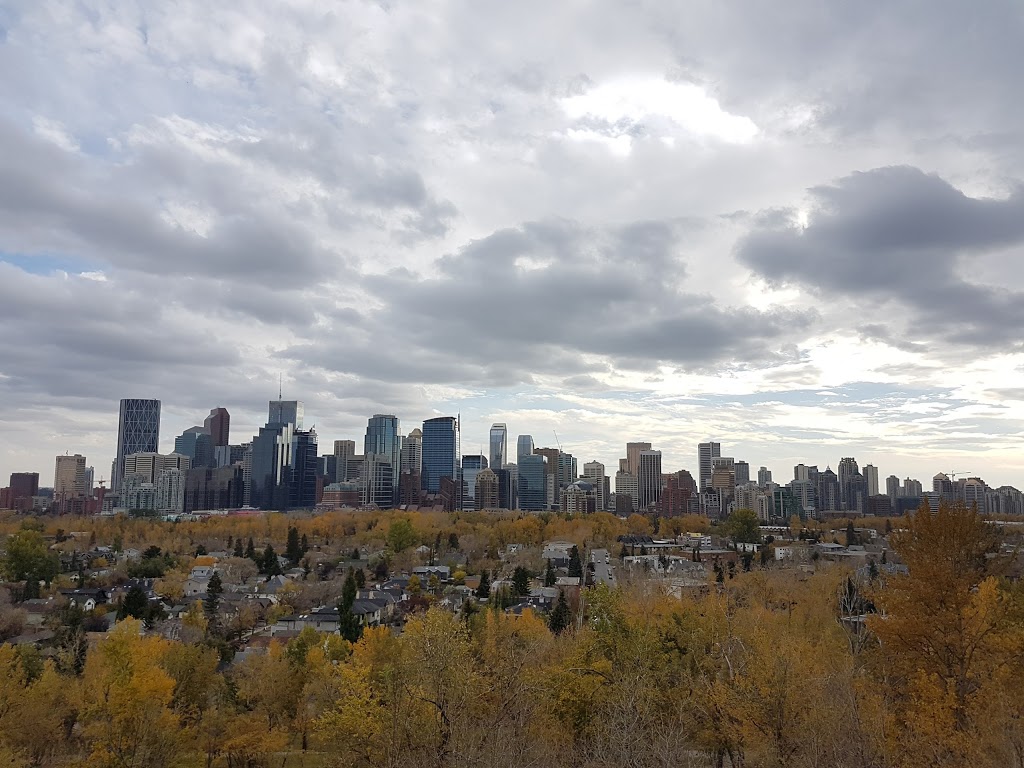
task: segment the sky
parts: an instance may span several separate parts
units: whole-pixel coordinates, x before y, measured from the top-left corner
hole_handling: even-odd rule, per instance
[[[940,470],[980,476],[991,485],[1024,485],[1024,104],[1024,6],[1015,0],[862,3],[611,0],[509,3],[486,0],[233,2],[97,0],[0,0],[0,474],[37,470],[48,485],[57,454],[82,452],[105,478],[114,454],[120,397],[162,399],[161,450],[218,405],[231,410],[233,443],[247,440],[262,424],[281,377],[285,398],[300,399],[326,453],[334,439],[362,439],[369,415],[394,412],[406,433],[427,418],[462,413],[462,452],[485,451],[490,423],[507,422],[511,446],[521,432],[615,471],[627,441],[648,441],[663,452],[663,471],[697,470],[696,443],[713,438],[730,455],[789,480],[795,463],[835,466],[846,455],[889,474],[926,480]]]

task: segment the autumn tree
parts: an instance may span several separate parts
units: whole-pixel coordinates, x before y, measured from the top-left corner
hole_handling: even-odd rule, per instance
[[[739,509],[730,514],[723,526],[725,534],[729,536],[737,543],[747,543],[754,544],[761,543],[760,524],[755,511],[748,509]]]
[[[993,714],[990,705],[1004,684],[1020,675],[1024,642],[1020,590],[1010,590],[999,578],[998,540],[995,529],[963,503],[941,504],[936,514],[925,505],[907,519],[903,529],[891,536],[892,547],[909,569],[907,574],[891,576],[872,594],[880,612],[868,619],[870,630],[879,638],[884,681],[895,693],[894,705],[901,725],[893,745],[901,761],[968,764],[977,760],[981,731]]]
[[[388,545],[393,552],[400,553],[412,546],[416,541],[416,535],[411,523],[408,519],[395,519],[389,526],[386,538]]]
[[[17,582],[25,581],[24,598],[39,597],[39,581],[45,582],[47,588],[59,571],[59,561],[56,554],[49,551],[41,533],[36,530],[24,529],[9,536],[5,545],[6,553],[0,562],[0,567],[7,579]]]
[[[129,619],[118,624],[88,657],[82,679],[83,695],[82,722],[83,734],[91,751],[90,764],[100,766],[168,766],[177,761],[180,736],[180,720],[172,708],[175,682],[160,665],[170,646],[169,641],[153,637],[140,637],[140,622]]]

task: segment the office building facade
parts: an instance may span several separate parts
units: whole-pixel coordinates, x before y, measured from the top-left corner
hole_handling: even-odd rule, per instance
[[[128,399],[120,400],[117,448],[111,481],[112,490],[118,490],[124,474],[124,462],[128,455],[145,452],[156,453],[159,449],[159,441],[161,402],[155,399]]]
[[[495,472],[503,467],[509,461],[507,441],[507,426],[503,423],[493,423],[490,429],[489,436],[489,447],[488,466]]]
[[[459,478],[459,425],[456,417],[437,417],[423,422],[422,431],[422,462],[421,477],[423,490],[429,494],[438,494],[441,490],[441,479],[447,477],[455,481]]]

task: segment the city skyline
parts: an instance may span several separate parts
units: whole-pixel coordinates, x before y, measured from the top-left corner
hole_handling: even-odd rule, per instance
[[[322,440],[361,439],[369,415],[394,412],[405,424],[462,413],[462,451],[488,453],[488,425],[499,422],[537,439],[616,469],[622,441],[651,442],[668,468],[696,469],[692,446],[712,439],[728,454],[785,475],[798,462],[833,467],[846,455],[890,473],[924,479],[941,470],[968,470],[994,484],[1024,484],[1024,150],[1021,145],[1019,13],[1014,4],[850,4],[823,13],[818,6],[648,2],[572,4],[556,14],[540,5],[346,3],[326,13],[315,4],[113,4],[84,0],[75,4],[7,3],[0,12],[0,62],[18,77],[0,78],[0,398],[0,473],[50,469],[56,454],[81,453],[109,481],[111,403],[126,395],[162,400],[161,450],[219,403],[231,410],[234,438],[256,434],[274,395],[301,399]]]
[[[750,465],[752,480],[760,467],[767,467],[776,483],[785,484],[794,478],[797,465],[814,465],[822,471],[829,467],[838,474],[844,456],[855,456],[862,471],[870,468],[874,472],[880,493],[885,493],[885,479],[891,475],[921,481],[927,490],[935,474],[952,472],[961,477],[977,476],[993,487],[1008,485],[1020,487],[1024,481],[1010,477],[1004,480],[991,473],[962,463],[956,466],[939,466],[935,461],[924,458],[917,464],[923,471],[897,471],[902,465],[897,461],[890,462],[877,452],[846,451],[844,445],[837,443],[835,455],[822,456],[799,453],[799,444],[792,444],[797,451],[780,459],[765,461],[745,453],[741,444],[732,444],[705,436],[699,442],[683,443],[679,438],[663,440],[655,438],[637,442],[645,435],[632,435],[618,444],[611,439],[587,442],[600,445],[605,454],[589,454],[572,440],[573,432],[553,429],[549,440],[534,432],[518,430],[515,424],[502,423],[507,434],[506,442],[514,447],[508,460],[515,461],[515,446],[520,435],[533,437],[535,448],[557,448],[559,442],[566,452],[574,455],[582,468],[584,462],[599,461],[613,478],[620,461],[635,453],[635,460],[649,446],[662,455],[661,471],[665,475],[687,469],[699,485],[700,471],[699,455],[701,444],[711,442],[721,452],[735,454],[729,458]],[[486,417],[470,427],[469,438],[464,435],[466,420],[462,417],[461,455],[488,454],[491,428],[496,426]],[[364,446],[366,423],[375,414],[369,414],[362,418],[362,427],[354,430],[352,435],[328,435],[317,426],[320,455],[331,455],[335,440],[352,440],[358,448]],[[49,466],[53,467],[54,457],[84,455],[88,466],[95,468],[95,484],[101,479],[110,487],[109,462],[97,454],[69,448],[48,458]],[[159,443],[157,453],[172,453],[182,431],[166,425],[164,418],[169,411],[167,402],[160,401]],[[377,415],[396,416],[398,435],[406,435],[423,427],[424,420],[459,418],[455,416],[431,416],[423,420],[406,419],[400,414],[382,414],[378,410]],[[248,442],[264,428],[264,424],[250,429],[232,414],[232,444]],[[48,469],[11,464],[10,470],[0,465],[0,483],[13,472],[39,472],[40,487],[50,487],[50,475]],[[289,401],[312,416],[311,426],[318,421],[305,400]],[[262,418],[267,419],[268,401],[272,410],[279,400],[263,401]],[[118,418],[114,416],[115,445]],[[229,405],[226,410],[234,415],[236,409]],[[665,450],[666,445],[676,446],[677,450]],[[216,406],[209,406],[203,413],[209,413]],[[471,438],[477,433],[482,436],[478,441]],[[180,425],[189,422],[186,415]]]

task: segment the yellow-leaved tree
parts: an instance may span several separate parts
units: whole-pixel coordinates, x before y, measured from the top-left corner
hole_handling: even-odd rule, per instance
[[[935,514],[923,505],[892,538],[892,546],[910,572],[890,578],[873,596],[881,612],[870,619],[869,626],[880,641],[879,674],[891,693],[892,740],[890,746],[893,762],[900,765],[980,764],[985,753],[1015,749],[1005,740],[1016,728],[1021,702],[993,707],[1022,672],[1021,658],[1024,651],[1024,625],[1020,621],[1020,598],[999,578],[1003,559],[998,553],[997,530],[972,508],[959,504],[942,504]],[[992,729],[994,720],[1004,724],[1004,729]]]
[[[89,764],[103,768],[165,768],[182,762],[182,754],[178,747],[180,738],[180,718],[172,709],[176,681],[160,666],[172,643],[157,637],[141,637],[142,623],[135,620],[126,620],[119,623],[87,658],[82,680],[81,719],[84,739],[90,748]]]

